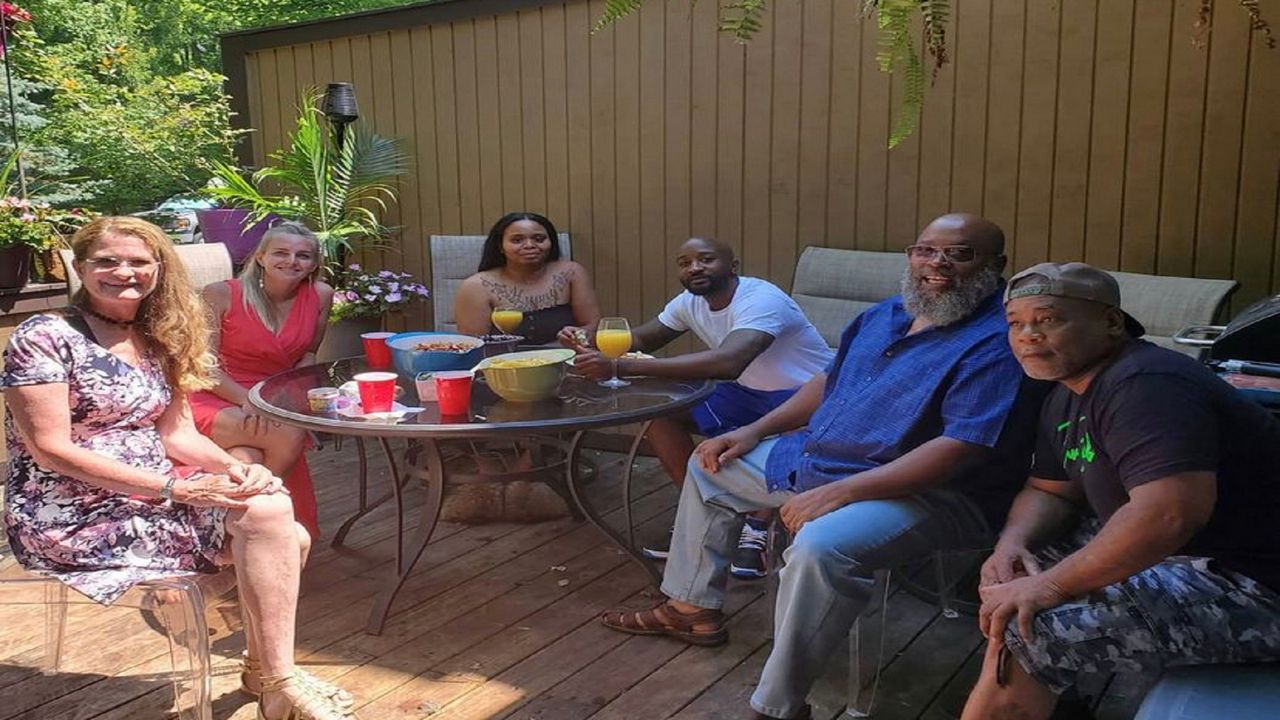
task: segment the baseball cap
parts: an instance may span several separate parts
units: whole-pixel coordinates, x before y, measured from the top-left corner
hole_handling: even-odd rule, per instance
[[[1045,295],[1080,299],[1099,303],[1119,309],[1124,317],[1126,329],[1132,337],[1140,337],[1145,333],[1145,329],[1140,322],[1122,309],[1119,286],[1114,277],[1104,271],[1084,263],[1072,262],[1068,263],[1041,263],[1028,268],[1014,275],[1005,288],[1004,302],[1021,297]]]

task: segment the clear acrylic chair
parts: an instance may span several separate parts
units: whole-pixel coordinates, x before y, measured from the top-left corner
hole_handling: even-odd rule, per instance
[[[884,662],[887,617],[892,584],[896,582],[906,591],[936,606],[944,618],[957,619],[961,610],[975,615],[978,607],[972,603],[956,600],[955,593],[957,586],[968,574],[967,570],[956,571],[953,567],[958,562],[964,567],[990,553],[989,548],[936,550],[927,560],[918,561],[929,567],[915,568],[909,565],[885,569],[877,572],[877,586],[879,611],[875,618],[862,614],[854,621],[848,637],[849,667],[845,710],[839,720],[872,717]],[[766,591],[771,608],[776,604],[778,572],[782,565],[783,554],[790,541],[790,535],[775,514],[769,530],[766,551],[769,569]],[[924,569],[934,584],[930,586],[912,577],[917,569]]]
[[[212,720],[209,634],[205,614],[205,596],[218,594],[234,586],[234,574],[229,570],[214,576],[175,576],[140,583],[115,602],[111,607],[130,607],[152,613],[165,632],[168,642],[176,707],[179,720]],[[17,574],[11,570],[0,577],[0,606],[24,605],[42,608],[44,616],[44,646],[40,669],[46,675],[56,674],[61,669],[67,636],[67,607],[72,604],[96,604],[56,579],[31,573]]]

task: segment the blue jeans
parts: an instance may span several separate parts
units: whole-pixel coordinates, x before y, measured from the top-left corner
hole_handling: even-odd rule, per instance
[[[947,490],[933,490],[916,496],[855,502],[805,524],[785,553],[775,614],[773,647],[750,705],[769,716],[788,718],[800,714],[810,688],[847,635],[854,620],[869,604],[876,571],[928,556],[939,548],[976,546],[991,542],[990,531],[977,506],[960,494]],[[764,462],[777,439],[768,439],[742,458],[723,465],[718,473],[707,473],[692,458],[684,483],[662,589],[667,596],[705,608],[723,607],[729,565],[747,512],[780,507],[795,494],[786,491],[768,492],[764,479]]]

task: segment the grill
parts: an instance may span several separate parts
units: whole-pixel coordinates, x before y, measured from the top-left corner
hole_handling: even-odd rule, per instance
[[[1280,294],[1251,305],[1225,326],[1191,326],[1176,333],[1173,338],[1176,343],[1202,348],[1202,358],[1213,367],[1228,374],[1225,378],[1248,396],[1280,416]]]

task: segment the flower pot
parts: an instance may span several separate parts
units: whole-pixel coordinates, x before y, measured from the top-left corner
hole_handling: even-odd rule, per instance
[[[35,275],[38,281],[48,283],[66,282],[66,270],[56,249],[44,249],[34,254]]]
[[[249,210],[240,208],[200,210],[195,211],[204,243],[222,243],[226,246],[234,265],[238,268],[251,255],[268,228],[281,218],[272,215],[246,229],[244,224],[251,214]]]
[[[22,289],[29,281],[32,249],[25,245],[13,245],[11,246],[0,246],[0,289]]]
[[[342,358],[363,355],[363,348],[361,334],[380,330],[380,317],[359,317],[345,319],[330,323],[326,330],[325,336],[317,351],[317,362],[330,362]]]

